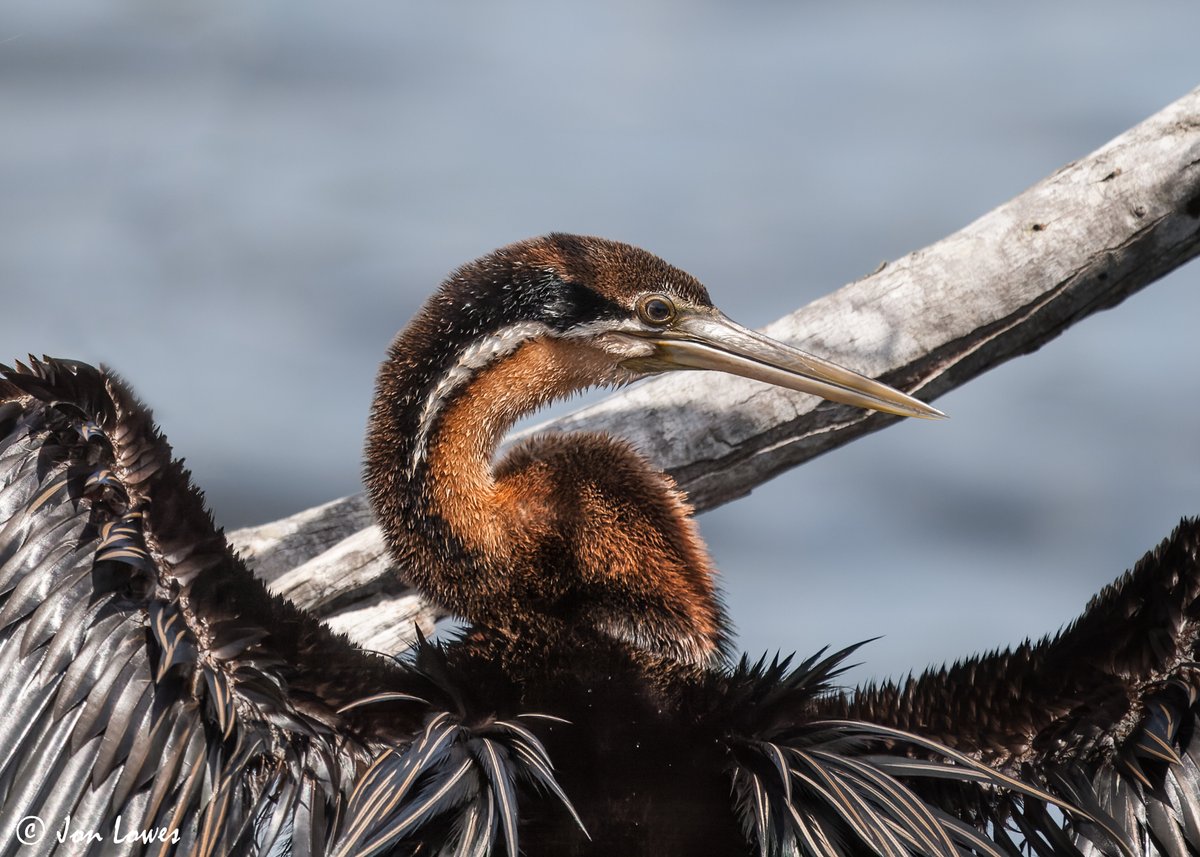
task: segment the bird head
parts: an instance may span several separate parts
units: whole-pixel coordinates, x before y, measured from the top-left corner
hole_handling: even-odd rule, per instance
[[[941,418],[943,413],[893,388],[740,325],[714,307],[705,288],[694,277],[635,247],[599,238],[554,234],[508,246],[457,271],[434,301],[455,308],[467,338],[476,338],[490,327],[491,356],[503,358],[531,339],[554,343],[562,363],[573,363],[577,372],[562,386],[620,384],[648,375],[679,370],[716,370],[819,396],[829,400],[906,417]]]
[[[420,587],[453,612],[487,628],[529,628],[547,620],[597,630],[650,652],[695,664],[722,653],[728,628],[712,579],[710,562],[687,507],[670,480],[621,442],[596,434],[538,436],[496,460],[497,445],[514,422],[548,402],[588,387],[625,383],[645,376],[680,370],[718,370],[854,405],[904,416],[937,417],[942,414],[902,392],[735,324],[716,308],[697,279],[636,247],[596,238],[556,234],[504,247],[455,271],[395,341],[380,374],[367,442],[366,480],[390,549]]]

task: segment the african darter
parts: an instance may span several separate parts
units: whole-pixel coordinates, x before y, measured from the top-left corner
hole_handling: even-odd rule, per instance
[[[739,327],[715,309],[698,281],[641,250],[601,239],[555,235],[506,247],[456,271],[394,342],[380,373],[366,443],[366,485],[390,552],[411,581],[468,625],[460,638],[444,645],[422,641],[403,659],[363,651],[262,586],[232,552],[144,407],[112,373],[52,358],[4,370],[0,403],[0,854],[818,855],[1159,853],[1184,856],[1200,848],[1200,792],[1195,753],[1197,526],[1189,522],[1056,637],[848,695],[834,686],[850,648],[803,661],[732,659],[729,626],[687,503],[671,481],[620,440],[591,433],[537,438],[494,460],[499,441],[518,417],[577,390],[679,369],[715,369],[902,416],[940,416],[910,396]]]

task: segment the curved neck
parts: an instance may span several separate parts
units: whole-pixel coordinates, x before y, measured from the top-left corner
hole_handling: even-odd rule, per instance
[[[599,355],[545,336],[544,326],[519,322],[454,349],[446,340],[429,340],[410,329],[398,336],[381,368],[367,436],[366,484],[387,543],[415,584],[448,609],[471,620],[492,624],[522,596],[513,565],[548,522],[549,510],[537,508],[537,496],[515,497],[498,482],[493,460],[499,443],[515,421],[553,400],[590,386],[593,379],[603,376]]]
[[[549,623],[600,631],[652,652],[685,661],[704,662],[724,655],[726,621],[712,584],[710,564],[686,506],[670,481],[620,442],[593,435],[550,436],[522,446],[497,465],[493,456],[511,424],[549,401],[614,378],[611,357],[575,340],[555,338],[535,324],[517,323],[457,346],[412,328],[399,335],[380,373],[367,439],[366,483],[388,546],[412,582],[444,607],[476,624],[517,631]]]

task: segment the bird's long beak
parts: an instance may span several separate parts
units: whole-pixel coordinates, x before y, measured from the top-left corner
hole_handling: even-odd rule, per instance
[[[638,338],[656,345],[655,355],[628,362],[648,371],[691,369],[716,370],[819,396],[828,400],[906,417],[941,419],[945,414],[902,392],[852,371],[777,341],[738,324],[716,310],[698,311],[681,309],[677,318],[662,330],[642,333]]]

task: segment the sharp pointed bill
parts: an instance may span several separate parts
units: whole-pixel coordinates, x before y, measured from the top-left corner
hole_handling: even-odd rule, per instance
[[[634,333],[639,338],[650,342],[657,348],[652,356],[630,360],[631,368],[653,371],[688,369],[716,370],[819,396],[828,400],[900,416],[933,419],[946,418],[942,412],[892,387],[785,344],[738,324],[714,309],[694,310],[679,308],[677,317],[663,329]]]

